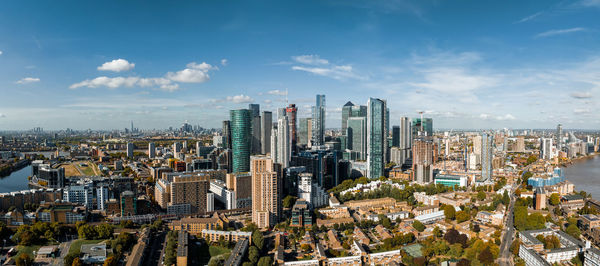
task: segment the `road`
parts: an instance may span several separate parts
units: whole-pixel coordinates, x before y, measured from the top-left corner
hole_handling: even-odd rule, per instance
[[[150,247],[149,257],[144,259],[143,265],[162,265],[162,258],[163,260],[166,244],[166,232],[162,231],[157,233],[153,236]]]
[[[516,199],[514,193],[515,188],[514,185],[510,192],[510,202],[509,206],[507,210],[507,214],[501,243],[500,248],[500,252],[498,262],[501,265],[513,265],[513,261],[511,258],[510,245],[512,244],[514,237],[515,229],[513,225],[513,220],[514,206]]]

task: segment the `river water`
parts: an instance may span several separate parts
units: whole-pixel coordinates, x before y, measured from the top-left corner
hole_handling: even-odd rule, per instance
[[[0,179],[0,193],[3,193],[16,191],[25,190],[29,189],[28,184],[28,176],[30,176],[32,172],[31,164],[21,169],[11,173],[10,175]]]
[[[577,192],[582,190],[592,194],[592,198],[600,200],[600,156],[595,156],[588,159],[579,160],[574,163],[568,167],[564,169],[566,179],[573,183]]]

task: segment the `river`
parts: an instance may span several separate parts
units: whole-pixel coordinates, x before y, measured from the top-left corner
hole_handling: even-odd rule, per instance
[[[600,200],[600,156],[594,156],[590,158],[578,160],[568,167],[564,168],[566,179],[573,183],[577,192],[582,190],[592,194],[592,197],[595,199]]]
[[[25,190],[29,189],[28,184],[28,176],[30,176],[32,172],[32,167],[29,165],[16,171],[11,173],[10,175],[0,179],[0,193],[3,193],[16,191]]]

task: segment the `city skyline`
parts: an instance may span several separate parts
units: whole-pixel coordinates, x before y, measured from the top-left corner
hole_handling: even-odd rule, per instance
[[[600,86],[600,37],[594,17],[600,10],[600,1],[584,0],[571,2],[551,1],[524,3],[515,1],[502,3],[471,1],[460,3],[445,3],[434,1],[393,1],[367,4],[356,1],[331,1],[238,3],[177,3],[166,7],[158,3],[120,2],[87,3],[73,2],[65,10],[46,2],[27,3],[7,1],[0,15],[0,89],[0,130],[26,130],[36,127],[48,129],[123,129],[132,121],[140,129],[178,127],[185,121],[208,128],[219,128],[231,110],[247,108],[249,103],[260,104],[261,111],[275,112],[293,102],[298,107],[298,119],[310,117],[315,95],[322,94],[327,97],[325,128],[341,128],[342,106],[350,100],[357,105],[366,105],[369,97],[385,99],[390,110],[390,126],[399,125],[402,116],[417,118],[419,110],[434,120],[436,129],[521,128],[554,128],[561,123],[565,129],[600,129],[600,107],[596,104]]]

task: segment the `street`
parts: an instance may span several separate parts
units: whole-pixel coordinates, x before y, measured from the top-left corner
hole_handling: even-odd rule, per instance
[[[513,262],[511,258],[510,246],[513,242],[515,230],[513,224],[513,216],[514,206],[516,199],[514,193],[514,186],[510,192],[510,203],[507,209],[507,214],[500,247],[500,252],[498,262],[501,265],[513,265]]]

